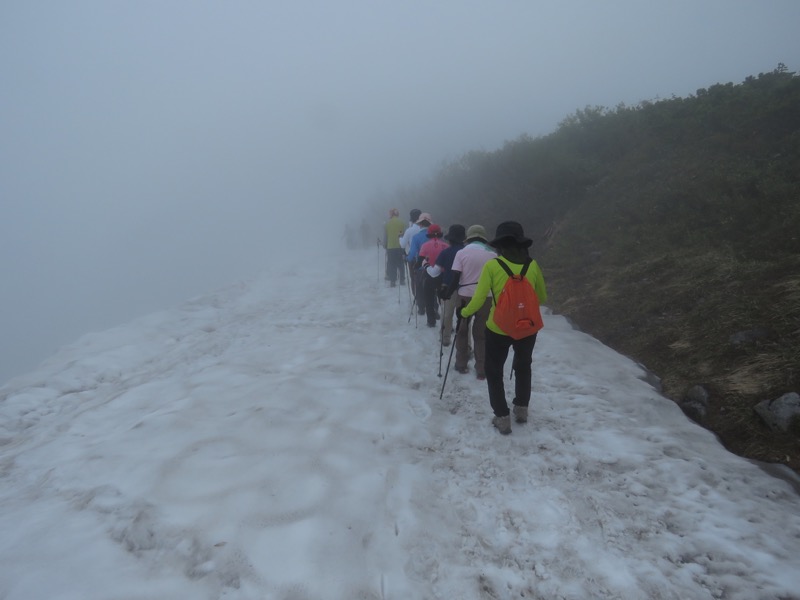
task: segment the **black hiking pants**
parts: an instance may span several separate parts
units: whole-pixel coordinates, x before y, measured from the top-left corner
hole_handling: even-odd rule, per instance
[[[427,320],[428,327],[435,327],[438,314],[438,298],[437,293],[441,277],[434,278],[423,271],[423,303]]]
[[[490,402],[495,416],[502,417],[509,415],[510,411],[506,400],[504,387],[503,374],[504,365],[510,348],[514,348],[514,355],[512,365],[515,388],[514,405],[528,407],[531,394],[531,376],[532,354],[536,340],[537,334],[517,340],[505,335],[497,334],[487,328],[485,340],[485,370]]]
[[[389,281],[394,285],[399,277],[399,279],[402,286],[405,280],[405,269],[403,257],[403,250],[399,248],[386,249],[387,276]]]

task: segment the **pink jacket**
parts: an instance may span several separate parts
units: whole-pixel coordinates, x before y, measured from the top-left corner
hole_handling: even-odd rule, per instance
[[[433,266],[442,250],[448,247],[448,244],[439,238],[433,238],[421,245],[419,256],[425,259],[425,265]]]

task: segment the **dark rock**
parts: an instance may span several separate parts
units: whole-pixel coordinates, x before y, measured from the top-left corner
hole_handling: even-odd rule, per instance
[[[800,394],[792,392],[772,400],[766,400],[759,403],[754,407],[755,411],[770,428],[774,431],[788,432],[794,421],[800,420]]]
[[[699,423],[701,423],[706,419],[709,401],[709,393],[702,385],[693,385],[687,392],[680,406],[684,413],[690,418]]]
[[[693,402],[702,404],[706,408],[708,407],[709,399],[709,392],[701,385],[693,385],[687,392],[684,400],[687,402]]]

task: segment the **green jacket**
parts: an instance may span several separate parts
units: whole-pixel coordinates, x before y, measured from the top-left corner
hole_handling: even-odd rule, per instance
[[[400,248],[399,238],[402,236],[406,226],[405,222],[395,215],[388,220],[385,225],[384,247],[387,249],[396,249]]]
[[[494,299],[499,295],[509,277],[494,258],[485,264],[482,270],[472,299],[467,306],[462,309],[462,316],[466,318],[477,312],[486,301],[493,302],[487,322],[487,328],[492,331],[501,335],[506,335],[494,322],[493,318],[495,306],[493,298],[486,298],[491,289]],[[540,304],[544,304],[547,299],[546,287],[541,270],[536,261],[532,260],[525,277],[532,283]],[[503,257],[499,258],[507,265],[514,274],[520,274],[524,265],[511,262]]]

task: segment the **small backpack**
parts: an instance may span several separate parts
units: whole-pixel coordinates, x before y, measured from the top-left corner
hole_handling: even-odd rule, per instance
[[[540,330],[543,326],[538,297],[531,282],[525,277],[531,261],[525,263],[520,274],[516,276],[500,258],[495,258],[509,277],[500,293],[495,299],[495,306],[493,316],[494,323],[505,333],[516,340],[533,335]]]

